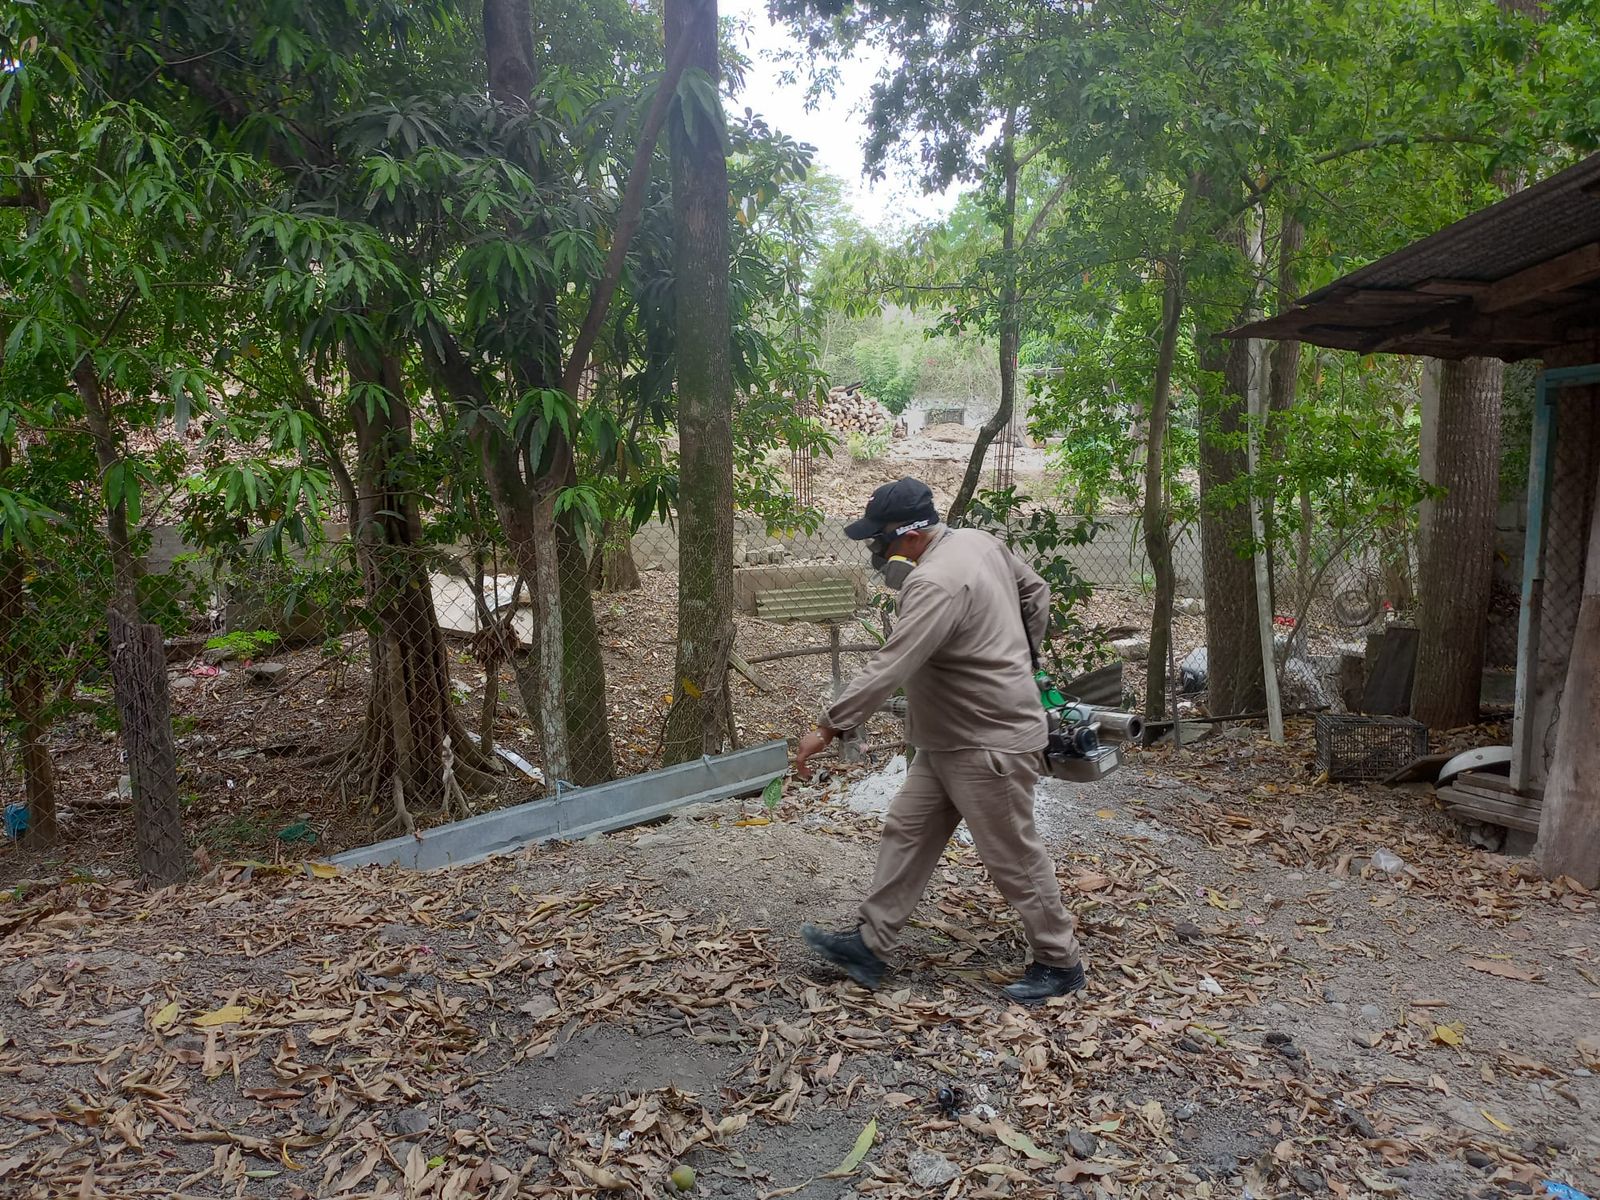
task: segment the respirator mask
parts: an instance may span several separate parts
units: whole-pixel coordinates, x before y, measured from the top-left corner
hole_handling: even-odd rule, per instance
[[[931,525],[930,521],[920,521],[901,527],[888,530],[868,542],[873,569],[880,573],[886,585],[893,590],[900,591],[916,564],[912,560],[899,555],[889,556],[889,548],[907,533]]]

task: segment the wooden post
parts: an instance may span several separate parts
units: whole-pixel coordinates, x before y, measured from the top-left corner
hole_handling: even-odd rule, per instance
[[[1249,418],[1247,430],[1247,463],[1250,485],[1248,507],[1254,548],[1252,556],[1256,597],[1258,635],[1270,740],[1276,744],[1284,743],[1283,713],[1279,685],[1274,635],[1270,556],[1273,550],[1266,540],[1265,523],[1258,491],[1262,430],[1266,413],[1264,344],[1258,339],[1249,339],[1250,372],[1246,398]],[[1259,272],[1265,264],[1265,215],[1259,210],[1253,210],[1249,249]],[[1181,723],[1174,723],[1174,742],[1181,740]],[[1252,318],[1259,308],[1252,305]]]
[[[1552,442],[1555,431],[1555,414],[1545,372],[1539,373],[1532,423],[1522,591],[1519,625],[1511,779],[1514,788],[1520,791],[1531,783],[1535,774],[1533,759],[1537,739],[1533,735],[1532,722],[1543,614],[1544,556],[1546,528],[1546,501],[1552,474]]]
[[[1600,886],[1600,753],[1600,739],[1594,735],[1600,724],[1600,484],[1597,480],[1596,504],[1591,512],[1582,600],[1574,633],[1562,703],[1561,721],[1544,797],[1535,857],[1547,879],[1565,875],[1586,887]]]
[[[180,881],[188,872],[188,860],[178,808],[175,750],[171,723],[164,648],[159,627],[131,620],[113,605],[108,617],[114,689],[133,798],[139,868],[144,878],[162,884]]]

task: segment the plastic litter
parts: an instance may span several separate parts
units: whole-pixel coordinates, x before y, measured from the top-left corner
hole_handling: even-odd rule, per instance
[[[1391,876],[1398,875],[1407,872],[1407,864],[1399,856],[1384,848],[1380,848],[1372,855],[1371,864],[1377,870]]]
[[[303,841],[313,845],[317,842],[318,836],[316,832],[307,821],[298,821],[283,828],[276,835],[279,840],[288,843]]]
[[[1542,1182],[1548,1196],[1556,1200],[1592,1200],[1587,1195],[1568,1184],[1555,1181],[1547,1180]]]
[[[493,748],[496,755],[536,782],[543,783],[545,779],[544,772],[517,753],[498,744]],[[475,744],[480,744],[480,739],[477,733],[467,730],[467,737]]]
[[[25,803],[15,802],[6,805],[4,809],[4,827],[6,836],[13,840],[18,840],[25,834],[29,827],[29,809]]]

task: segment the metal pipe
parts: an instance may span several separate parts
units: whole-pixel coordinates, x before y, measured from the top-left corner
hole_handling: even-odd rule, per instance
[[[1065,711],[1070,712],[1075,709],[1096,727],[1101,740],[1107,742],[1136,741],[1143,735],[1144,719],[1138,714],[1100,706],[1077,704]]]

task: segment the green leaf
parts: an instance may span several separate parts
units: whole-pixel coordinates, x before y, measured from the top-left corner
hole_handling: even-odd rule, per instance
[[[877,1133],[877,1124],[875,1116],[864,1127],[851,1150],[835,1169],[825,1174],[823,1178],[841,1178],[854,1173],[871,1149]]]
[[[775,810],[781,802],[784,788],[784,775],[779,775],[770,781],[763,791],[761,797],[764,806],[769,810]]]

